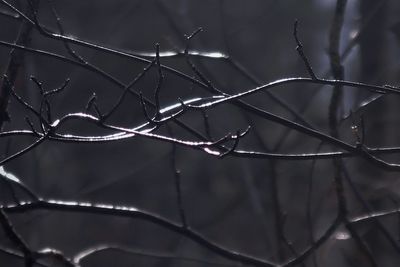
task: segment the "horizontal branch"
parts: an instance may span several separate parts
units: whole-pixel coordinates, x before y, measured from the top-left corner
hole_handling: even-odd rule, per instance
[[[138,56],[134,55],[130,53],[110,48],[86,41],[80,40],[73,37],[55,33],[51,31],[39,23],[36,19],[36,11],[32,10],[34,14],[35,18],[34,20],[29,19],[24,13],[8,2],[4,0],[1,0],[2,3],[20,15],[23,20],[35,26],[39,33],[46,37],[64,42],[75,44],[84,47],[109,54],[119,56],[139,62],[147,64],[151,62],[151,60]],[[188,81],[204,87],[205,85],[200,81],[186,74],[175,69],[165,65],[160,65],[164,70]]]
[[[53,127],[59,127],[61,123],[71,120],[85,120],[104,128],[116,131],[116,133],[106,135],[88,136],[51,132],[44,138],[43,134],[27,130],[18,130],[8,131],[0,133],[0,137],[25,136],[30,136],[40,138],[35,142],[35,146],[46,140],[69,143],[73,142],[92,143],[96,142],[101,143],[105,142],[120,141],[136,137],[143,137],[166,142],[174,143],[188,147],[201,149],[207,153],[218,156],[224,153],[227,148],[222,146],[218,146],[213,142],[205,142],[189,141],[177,139],[166,136],[151,133],[152,127],[147,128],[149,123],[141,124],[133,128],[126,128],[108,124],[101,123],[100,119],[91,115],[83,113],[72,113],[63,117],[52,124]],[[236,149],[229,152],[230,156],[242,158],[268,159],[281,160],[303,160],[324,159],[343,158],[364,157],[365,150],[371,156],[400,153],[400,147],[377,147],[379,148],[364,147],[364,150],[357,146],[352,146],[346,143],[345,144],[351,147],[350,151],[336,151],[316,153],[272,153],[256,151],[242,150]],[[372,162],[380,159],[371,158]],[[9,161],[0,162],[0,165]],[[215,146],[215,150],[209,148]],[[163,110],[171,110],[166,108]]]
[[[224,247],[210,240],[196,231],[173,222],[158,215],[132,207],[122,206],[117,206],[102,204],[95,204],[83,202],[48,200],[38,200],[40,201],[28,202],[23,202],[19,204],[3,206],[0,206],[1,209],[8,213],[23,213],[36,210],[52,210],[62,212],[75,212],[89,214],[109,215],[113,216],[126,217],[142,220],[149,222],[187,238],[207,249],[227,259],[255,266],[276,266],[278,265],[268,261],[244,254],[235,251]]]
[[[288,78],[275,81],[243,92],[235,95],[230,96],[225,94],[221,96],[215,96],[216,100],[206,102],[201,105],[187,105],[197,109],[209,108],[226,102],[237,101],[242,97],[275,87],[293,83],[306,83],[330,85],[333,86],[337,84],[357,88],[364,88],[382,93],[398,93],[400,92],[398,88],[387,86],[379,86],[347,81],[323,79],[316,79],[297,77],[299,78]],[[355,147],[340,140],[323,133],[279,116],[246,104],[242,102],[243,108],[252,112],[261,117],[298,131],[310,136],[339,147],[353,154],[360,152]],[[88,67],[87,65],[50,52],[29,48],[6,42],[0,40],[0,45],[4,45],[10,47],[20,49],[45,56],[51,57],[95,72],[101,74],[97,71]],[[175,118],[172,119],[180,126],[194,134],[204,140],[206,139],[196,131],[187,126]],[[382,162],[372,159],[371,162],[374,162],[386,169],[391,170],[396,170],[399,168],[395,165],[389,165]],[[103,73],[102,76],[113,82],[121,87],[125,86],[112,78]],[[167,110],[172,110],[175,108],[181,108],[181,105],[178,103],[164,109]],[[249,153],[248,156],[253,155],[260,156],[261,154],[255,155],[258,153]],[[146,103],[151,104],[147,99]],[[281,158],[278,154],[276,158]]]
[[[348,220],[352,223],[359,223],[364,222],[375,219],[390,216],[395,215],[400,213],[400,208],[397,208],[393,209],[384,211],[372,212],[371,212],[366,215],[357,216],[350,219]]]
[[[223,266],[228,267],[228,266],[232,267],[232,264],[229,264],[217,262],[212,262],[201,259],[193,258],[189,257],[179,256],[172,254],[165,253],[145,250],[141,250],[124,247],[119,245],[114,245],[108,244],[106,245],[98,245],[84,250],[78,253],[77,255],[73,257],[73,262],[78,265],[85,259],[98,253],[109,251],[116,251],[116,252],[129,254],[143,257],[147,257],[159,259],[165,259],[177,261],[191,262],[201,264],[208,266]]]
[[[220,99],[197,106],[193,106],[193,108],[208,108],[216,106],[225,103],[231,102],[248,96],[257,93],[261,91],[270,89],[276,87],[294,83],[301,83],[314,84],[334,86],[344,86],[361,89],[366,89],[375,93],[385,94],[387,93],[400,94],[400,90],[399,88],[386,85],[381,86],[377,85],[373,85],[359,82],[355,82],[342,80],[324,79],[316,79],[301,77],[295,77],[289,78],[279,79],[269,83],[242,92],[234,95],[228,96],[225,93]]]

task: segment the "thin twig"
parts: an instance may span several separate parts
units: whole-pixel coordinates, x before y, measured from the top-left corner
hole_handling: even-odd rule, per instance
[[[298,20],[295,20],[293,34],[297,45],[296,49],[304,63],[308,73],[313,80],[318,80],[318,79],[315,74],[311,65],[303,50],[303,46],[298,37]]]
[[[177,202],[178,209],[180,218],[182,225],[185,228],[189,228],[185,211],[182,193],[181,171],[178,169],[177,164],[177,148],[176,144],[172,144],[171,159],[171,164],[173,169],[174,175],[174,182],[176,194]],[[168,131],[170,136],[173,136],[173,133],[171,127],[167,125],[167,129]]]

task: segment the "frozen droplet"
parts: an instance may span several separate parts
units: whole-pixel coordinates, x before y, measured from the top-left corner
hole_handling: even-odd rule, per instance
[[[3,166],[0,166],[0,175],[6,178],[7,179],[8,179],[17,183],[21,183],[21,182],[15,175],[11,173],[6,171]]]
[[[338,240],[346,240],[351,238],[351,236],[349,232],[345,230],[339,230],[341,231],[337,231],[334,235],[334,238]]]

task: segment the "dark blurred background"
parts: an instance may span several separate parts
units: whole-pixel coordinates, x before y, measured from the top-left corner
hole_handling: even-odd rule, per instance
[[[287,260],[311,245],[311,236],[317,237],[325,231],[337,213],[332,162],[328,160],[310,161],[295,161],[235,158],[230,156],[220,159],[200,151],[182,147],[173,148],[173,144],[141,138],[134,138],[118,142],[86,144],[47,142],[4,166],[6,170],[16,175],[43,198],[84,201],[137,207],[179,222],[173,159],[180,171],[183,205],[189,225],[210,239],[230,249],[277,262]],[[196,66],[214,85],[227,94],[234,94],[281,78],[307,76],[303,62],[295,50],[296,45],[292,32],[295,19],[299,20],[299,36],[316,74],[321,77],[330,78],[328,38],[336,1],[332,0],[258,0],[240,1],[236,0],[190,1],[185,0],[111,1],[90,0],[78,1],[56,0],[54,5],[61,19],[66,35],[129,53],[154,53],[156,43],[160,44],[160,52],[182,52],[185,47],[185,36],[200,27],[204,30],[190,41],[190,50],[204,55],[191,57]],[[34,249],[50,247],[63,251],[69,258],[86,249],[100,245],[111,245],[129,248],[137,252],[105,251],[83,259],[82,266],[217,266],[242,266],[234,261],[229,261],[183,237],[148,222],[133,219],[80,213],[37,211],[9,216],[19,232]],[[345,79],[381,85],[386,84],[399,85],[400,63],[400,1],[363,0],[347,2],[340,48],[345,72]],[[94,73],[65,62],[27,52],[15,83],[15,90],[34,106],[39,106],[40,95],[29,77],[34,75],[48,91],[59,86],[68,78],[72,79],[67,89],[52,99],[54,117],[84,110],[90,96],[96,91],[99,109],[108,110],[122,92],[114,84]],[[311,153],[317,151],[321,141],[256,116],[230,104],[225,104],[206,111],[210,130],[207,134],[203,112],[191,111],[181,118],[184,122],[215,140],[230,132],[252,126],[250,133],[239,144],[239,149],[288,153]],[[363,115],[365,123],[365,144],[372,147],[399,146],[399,97],[394,95],[380,96],[365,90],[343,87],[344,94],[339,112],[341,118],[339,131],[341,139],[352,144],[356,141],[350,126]],[[349,158],[344,161],[352,184],[372,211],[396,208],[399,200],[399,175],[382,170],[361,159]],[[271,92],[304,118],[309,124],[325,133],[329,133],[328,108],[332,92],[331,87],[301,83],[272,88]],[[312,255],[303,262],[303,266],[367,266],[363,255],[351,236],[342,228],[334,234]],[[128,84],[146,64],[72,44],[73,49],[91,63]],[[357,232],[372,252],[379,266],[400,266],[399,254],[372,222],[356,225]],[[160,98],[162,107],[192,98],[212,96],[201,87],[166,72]],[[146,122],[139,100],[128,95],[119,109],[109,120],[115,124],[130,127]],[[292,120],[294,116],[265,93],[259,93],[244,99],[253,105]],[[31,47],[68,56],[63,43],[43,36],[33,29]],[[9,108],[11,122],[4,125],[3,130],[28,128],[24,118],[28,112],[12,99]],[[0,37],[2,41],[14,42],[21,22],[3,14],[0,18]],[[153,68],[134,88],[153,100],[157,81],[157,69]],[[32,142],[32,138],[13,137],[0,139],[0,151],[6,155],[17,151]],[[350,217],[367,214],[365,207],[346,181],[345,188]],[[41,1],[39,11],[40,22],[56,32],[57,26],[48,1]],[[182,56],[161,57],[161,63],[196,77]],[[103,132],[84,123],[71,123],[62,128],[65,133],[95,134]],[[400,239],[398,215],[381,218],[381,223],[396,241]],[[21,259],[1,253],[0,266],[23,266]],[[6,72],[10,48],[0,46],[0,73]],[[174,137],[193,140],[191,135],[172,123],[168,123]],[[12,203],[12,197],[7,186],[0,185],[2,203]],[[174,258],[145,256],[145,252],[174,255]],[[5,247],[13,247],[1,231],[0,244]],[[26,1],[9,1],[26,12]],[[383,157],[391,162],[398,162],[400,157],[393,155]],[[166,127],[161,127],[156,133],[171,135]],[[188,261],[184,257],[201,259],[209,263]],[[331,151],[332,147],[324,144],[320,151]],[[13,13],[2,3],[0,10]]]

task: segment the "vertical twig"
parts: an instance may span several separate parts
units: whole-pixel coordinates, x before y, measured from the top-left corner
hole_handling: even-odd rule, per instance
[[[228,40],[226,25],[224,18],[223,5],[224,0],[220,0],[220,13],[222,29],[222,33],[226,50],[228,57],[226,60],[233,68],[245,78],[251,82],[256,86],[260,86],[264,83],[258,78],[251,71],[236,60]],[[314,128],[302,115],[302,114],[289,105],[286,101],[277,95],[270,91],[263,91],[262,93],[272,99],[276,104],[280,106],[286,110],[294,116],[295,120],[306,126],[310,128]]]
[[[7,111],[8,107],[8,103],[11,95],[12,88],[15,84],[20,69],[24,59],[24,51],[22,50],[12,49],[10,52],[10,57],[4,75],[9,80],[6,82],[4,77],[0,89],[0,132],[2,128],[4,123],[4,122],[10,119]],[[16,37],[15,43],[25,46],[28,46],[31,40],[31,34],[33,27],[33,25],[23,19],[20,26],[17,38]],[[32,2],[33,8],[37,9],[39,5],[39,1],[35,0]]]
[[[156,119],[158,119],[160,115],[160,91],[163,83],[164,77],[163,72],[161,67],[160,58],[160,54],[159,56],[160,50],[160,46],[157,42],[156,47],[156,59],[155,57],[158,74],[158,78],[157,85],[155,91],[155,96],[156,114]]]
[[[316,160],[313,160],[311,164],[310,169],[308,185],[307,191],[306,210],[306,223],[308,228],[309,238],[313,246],[315,243],[314,226],[312,212],[312,202],[313,184],[314,172],[317,162]],[[317,259],[315,254],[312,255],[312,259],[314,266],[314,267],[318,267]],[[316,150],[318,153],[322,147],[322,141],[318,146]]]
[[[177,148],[176,144],[172,144],[172,146],[171,165],[174,172],[174,181],[176,193],[177,202],[178,210],[180,218],[182,225],[182,227],[186,229],[188,226],[184,206],[182,194],[181,177],[181,171],[178,169],[177,164]],[[167,123],[167,132],[168,130],[170,136],[174,136],[171,128]]]
[[[318,80],[308,59],[303,50],[303,46],[298,37],[298,20],[295,20],[294,27],[293,35],[295,39],[297,45],[296,49],[305,66],[310,77],[314,80]]]
[[[210,141],[212,141],[213,140],[211,130],[210,123],[210,119],[208,114],[206,110],[202,110],[202,115],[204,123],[205,130],[205,134]]]

